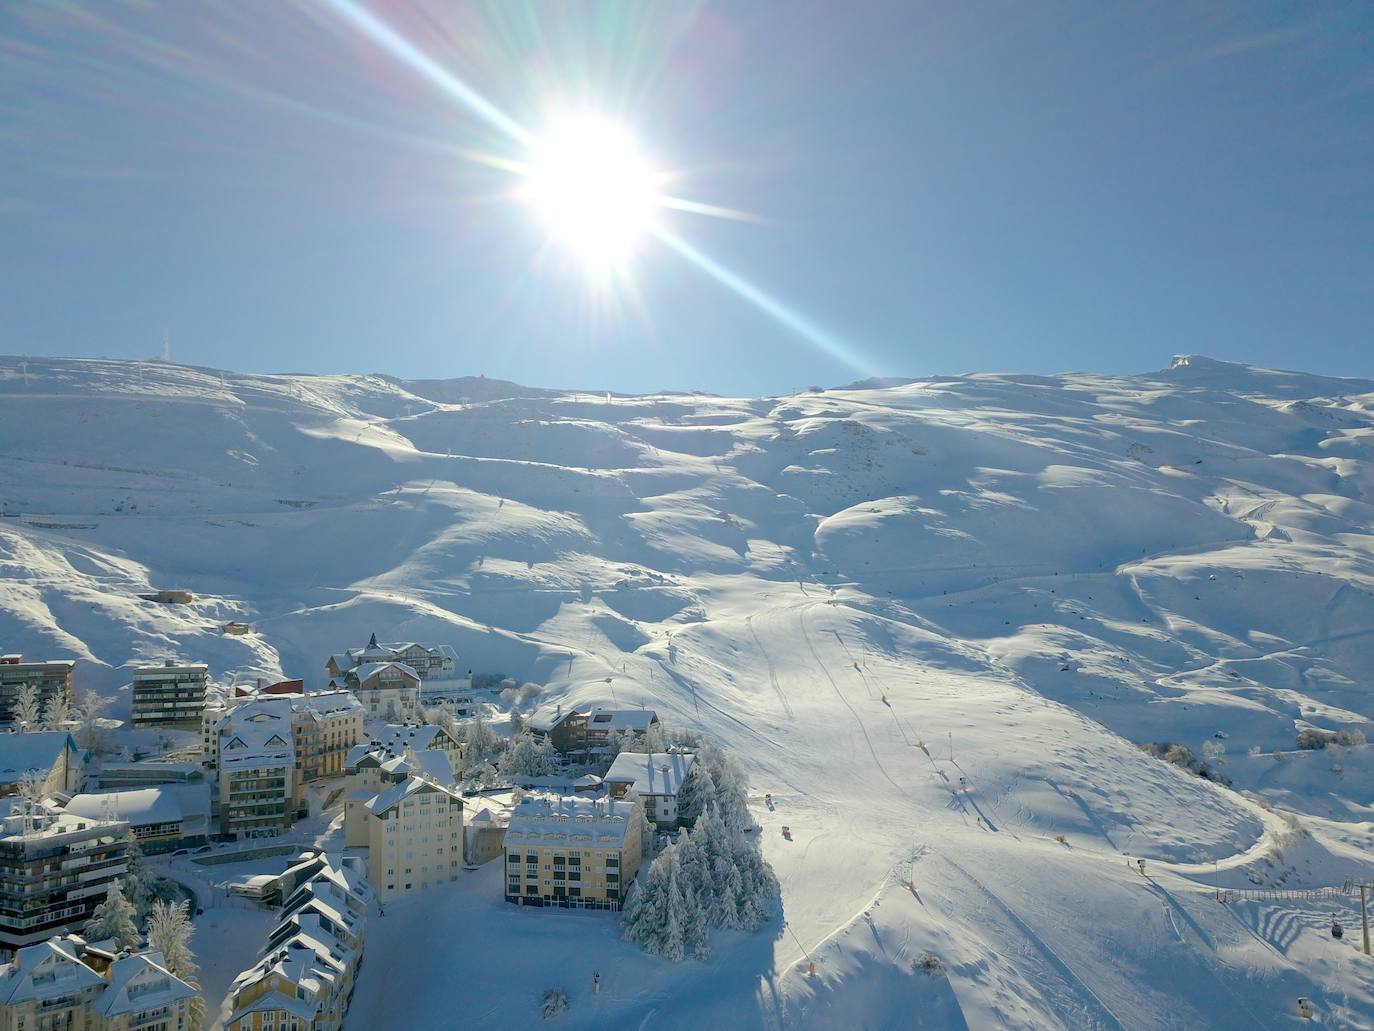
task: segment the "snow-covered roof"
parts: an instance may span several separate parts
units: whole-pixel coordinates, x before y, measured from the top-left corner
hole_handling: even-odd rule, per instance
[[[134,773],[145,772],[153,774],[182,775],[193,774],[201,770],[199,763],[189,762],[143,761],[120,762],[102,761],[100,769],[100,774],[119,773]]]
[[[40,1001],[102,985],[103,979],[78,959],[76,952],[76,943],[71,939],[55,938],[19,949],[12,961],[0,968],[0,1005],[10,1006],[36,1000]]]
[[[95,1010],[108,1018],[152,1009],[196,996],[198,991],[166,969],[163,954],[153,951],[117,958],[109,969],[109,985],[94,1004]]]
[[[90,818],[100,818],[109,809],[117,818],[135,826],[166,823],[182,823],[184,834],[204,833],[208,824],[211,807],[209,784],[193,784],[156,785],[142,788],[75,795],[66,806],[67,813]]]
[[[427,790],[440,792],[461,803],[461,796],[455,791],[425,778],[412,776],[377,795],[367,806],[371,813],[380,816],[410,796]]]
[[[579,711],[573,707],[553,704],[547,704],[537,707],[524,721],[524,725],[528,730],[544,733],[550,732],[571,716],[580,715]]]
[[[689,774],[695,761],[695,756],[688,753],[634,753],[622,752],[615,759],[602,782],[610,785],[629,784],[641,796],[660,796],[675,797]]]
[[[420,676],[413,668],[406,664],[398,661],[379,661],[363,663],[350,672],[360,683],[367,680],[388,667],[395,667],[402,671],[405,675],[418,681]]]
[[[587,718],[588,729],[621,732],[628,730],[637,733],[645,733],[657,720],[656,711],[649,709],[633,709],[625,710],[597,707],[592,709]]]
[[[361,704],[351,692],[341,689],[306,694],[292,701],[295,712],[305,711],[322,716],[364,715],[364,710]]]
[[[415,750],[454,747],[456,743],[443,727],[434,724],[414,725],[387,724],[375,733],[373,744],[387,747],[393,752],[399,753],[408,745]]]
[[[624,845],[631,818],[637,809],[617,799],[586,799],[569,796],[527,796],[513,810],[504,840],[507,847],[558,845],[570,847],[620,847]]]
[[[9,733],[0,735],[0,784],[17,784],[24,774],[36,771],[46,773],[57,763],[64,750],[79,751],[70,734],[65,731],[40,731],[29,733]]]

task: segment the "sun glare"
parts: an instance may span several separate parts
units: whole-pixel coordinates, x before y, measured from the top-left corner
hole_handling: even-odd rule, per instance
[[[588,262],[606,265],[624,260],[653,223],[659,204],[653,172],[638,152],[630,136],[615,125],[595,119],[582,119],[561,125],[535,145],[524,193],[546,220],[554,237]]]

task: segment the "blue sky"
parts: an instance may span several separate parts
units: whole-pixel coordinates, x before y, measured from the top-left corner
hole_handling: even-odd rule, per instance
[[[752,222],[669,212],[671,230],[733,277],[740,293],[653,239],[636,252],[628,280],[595,289],[527,205],[511,199],[512,174],[471,156],[523,159],[519,143],[340,16],[340,0],[232,4],[18,3],[0,10],[0,352],[39,355],[151,356],[169,326],[175,360],[248,371],[377,371],[418,378],[484,374],[538,385],[765,394],[880,375],[1083,369],[1119,372],[1160,368],[1177,352],[1336,374],[1374,376],[1374,7],[1364,2],[1191,4],[829,2],[374,4],[372,8],[409,45],[536,135],[562,110],[597,110],[625,125],[681,196],[750,213]]]

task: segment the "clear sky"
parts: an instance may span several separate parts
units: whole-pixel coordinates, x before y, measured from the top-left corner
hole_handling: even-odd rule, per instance
[[[228,4],[17,1],[0,5],[0,353],[151,357],[169,327],[174,360],[247,371],[376,371],[417,378],[483,374],[541,386],[766,394],[861,377],[974,371],[1153,370],[1179,352],[1336,374],[1374,376],[1374,7],[1371,3],[957,3],[746,0],[740,3],[410,2],[262,0]],[[624,127],[672,196],[747,213],[745,220],[667,209],[614,274],[593,276],[518,191],[530,144],[570,114],[591,111]]]

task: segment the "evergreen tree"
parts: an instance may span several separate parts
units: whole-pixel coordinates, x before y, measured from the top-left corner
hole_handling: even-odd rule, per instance
[[[83,932],[85,938],[89,941],[115,940],[119,948],[132,950],[138,946],[140,937],[136,922],[136,909],[122,891],[120,879],[116,878],[109,883],[105,900],[96,907]]]
[[[533,777],[548,776],[556,770],[556,754],[551,742],[546,738],[537,739],[531,734],[522,732],[514,739],[501,757],[497,765],[501,773],[508,777]]]
[[[637,791],[631,785],[620,799],[625,805],[637,808],[637,817],[639,825],[641,844],[641,858],[648,858],[653,852],[656,830],[649,822],[641,799]]]

